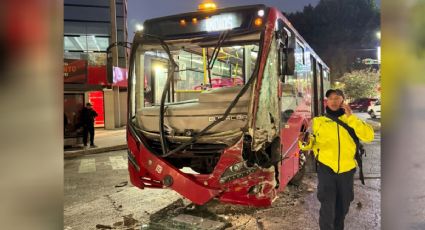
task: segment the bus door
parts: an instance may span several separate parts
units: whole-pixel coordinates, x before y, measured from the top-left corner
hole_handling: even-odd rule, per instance
[[[294,174],[298,169],[298,160],[295,156],[297,149],[296,147],[299,130],[300,117],[296,112],[298,105],[297,94],[298,96],[297,87],[297,74],[295,70],[295,67],[300,60],[298,60],[295,47],[295,35],[288,29],[284,27],[284,22],[279,21],[278,25],[283,27],[279,29],[280,40],[278,37],[279,60],[280,90],[279,94],[280,96],[280,119],[281,141],[282,150],[281,148],[282,157],[287,159],[281,162],[280,184],[283,185],[287,184]]]
[[[319,62],[318,66],[319,74],[320,79],[319,82],[320,87],[318,87],[319,91],[319,114],[323,114],[325,112],[324,97],[325,99],[324,92],[324,73],[322,65]]]
[[[319,108],[319,99],[320,79],[320,74],[318,70],[318,65],[316,60],[312,55],[311,57],[311,70],[313,74],[313,88],[312,107],[312,113],[313,111],[312,117],[317,116],[321,114]]]

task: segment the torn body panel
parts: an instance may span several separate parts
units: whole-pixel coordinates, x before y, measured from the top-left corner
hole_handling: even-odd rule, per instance
[[[273,38],[272,43],[270,48],[269,55],[267,58],[262,81],[261,82],[261,90],[259,96],[259,100],[258,109],[256,115],[255,127],[254,132],[253,151],[257,151],[264,147],[265,143],[271,143],[275,138],[279,136],[279,125],[280,121],[279,106],[278,90],[279,82],[277,70],[278,62],[276,49],[274,48],[276,45]]]
[[[176,191],[193,202],[201,205],[216,197],[223,201],[236,204],[252,205],[257,206],[269,206],[276,195],[274,180],[274,168],[264,169],[256,166],[252,167],[233,167],[236,165],[247,165],[242,158],[243,141],[241,139],[234,145],[224,150],[213,172],[209,174],[195,174],[185,173],[175,167],[163,158],[157,156],[150,151],[144,143],[139,143],[129,134],[129,154],[135,155],[136,164],[139,165],[141,170],[137,170],[134,163],[129,163],[129,167],[130,177],[133,184],[140,188],[148,187],[155,188],[170,188]],[[151,177],[151,181],[146,179]],[[233,172],[232,176],[229,172]],[[250,173],[245,174],[246,171]]]
[[[236,130],[231,130],[223,132],[206,135],[203,136],[198,139],[197,143],[223,144],[229,146],[233,145],[236,141],[240,139],[243,134],[242,130]],[[172,142],[173,143],[183,143],[189,141],[191,137],[189,136],[175,136],[167,135],[166,137],[168,141]],[[148,138],[154,140],[159,141],[160,135],[157,133],[149,132],[141,130],[140,131],[141,133]]]

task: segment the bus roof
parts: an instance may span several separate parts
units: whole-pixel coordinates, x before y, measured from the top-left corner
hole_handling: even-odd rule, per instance
[[[197,15],[201,15],[203,14],[207,16],[209,14],[214,14],[226,12],[240,11],[252,9],[263,9],[267,8],[267,6],[263,4],[257,4],[253,5],[239,6],[224,8],[222,8],[210,11],[196,11],[178,14],[161,17],[149,19],[145,21],[145,23],[149,23],[161,21],[171,19],[173,19],[177,17],[183,17]]]
[[[181,39],[191,37],[203,36],[216,32],[217,34],[221,31],[230,29],[234,32],[257,31],[264,28],[265,23],[257,28],[254,24],[254,20],[258,17],[257,11],[264,10],[264,17],[267,17],[268,12],[271,11],[278,13],[280,18],[282,18],[287,27],[296,35],[296,37],[321,64],[324,69],[329,70],[329,68],[314,51],[288,20],[280,10],[274,7],[269,7],[263,4],[258,4],[254,5],[240,6],[224,8],[208,11],[196,11],[151,19],[144,21],[144,31],[138,32],[135,36],[145,33],[158,36],[164,39]]]

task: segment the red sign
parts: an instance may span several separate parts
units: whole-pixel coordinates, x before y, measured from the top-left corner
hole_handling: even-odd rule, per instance
[[[127,81],[128,83],[128,77],[127,70],[126,68],[114,67],[113,68],[113,85],[117,86],[126,87],[128,86]]]
[[[86,60],[82,60],[64,59],[64,82],[67,83],[76,83],[83,84],[86,82],[87,62]]]
[[[87,84],[94,85],[107,85],[107,73],[106,66],[89,66],[88,69],[88,77]]]

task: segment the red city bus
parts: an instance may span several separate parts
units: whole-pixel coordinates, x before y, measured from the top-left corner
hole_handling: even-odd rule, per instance
[[[128,144],[129,174],[132,184],[140,188],[170,188],[197,204],[203,204],[214,198],[230,203],[257,206],[269,206],[276,197],[277,192],[282,191],[289,182],[299,182],[304,171],[305,155],[298,149],[297,138],[300,132],[306,130],[312,117],[323,112],[323,93],[329,86],[329,69],[302,38],[278,9],[261,4],[221,9],[204,9],[194,12],[152,19],[144,22],[144,30],[135,34],[130,58],[127,138]]]

